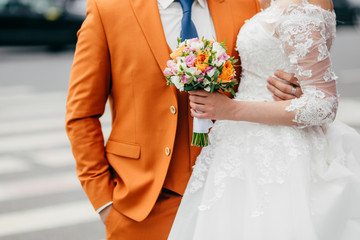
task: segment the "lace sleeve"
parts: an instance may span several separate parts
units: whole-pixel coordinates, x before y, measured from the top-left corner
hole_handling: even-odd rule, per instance
[[[304,94],[299,98],[292,100],[290,105],[286,109],[287,112],[295,111],[295,117],[293,121],[302,127],[327,124],[332,122],[335,118],[338,104],[338,97],[336,87],[336,81],[337,77],[333,70],[329,52],[332,40],[335,36],[335,14],[325,10],[317,6],[309,4],[306,6],[302,4],[290,4],[285,10],[277,29],[276,33],[281,41],[284,50],[295,70],[295,76],[298,78],[300,86]]]

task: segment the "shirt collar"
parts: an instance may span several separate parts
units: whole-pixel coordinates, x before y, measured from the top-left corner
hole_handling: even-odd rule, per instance
[[[174,1],[175,0],[157,0],[159,4],[160,4],[163,9],[165,9],[169,7]],[[206,7],[206,0],[193,0],[197,2],[198,2],[201,7],[204,8]]]

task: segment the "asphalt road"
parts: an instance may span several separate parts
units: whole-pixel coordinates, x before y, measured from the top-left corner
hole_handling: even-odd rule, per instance
[[[38,240],[79,239],[96,240],[105,239],[104,227],[89,203],[75,175],[75,165],[64,129],[65,104],[68,81],[73,55],[73,46],[61,52],[50,52],[42,47],[1,47],[0,52],[0,240]],[[360,124],[360,28],[340,28],[332,52],[332,56],[336,71],[339,76],[339,82],[338,86],[341,98],[338,118],[359,130]],[[110,119],[108,111],[102,119],[105,136],[109,135]]]

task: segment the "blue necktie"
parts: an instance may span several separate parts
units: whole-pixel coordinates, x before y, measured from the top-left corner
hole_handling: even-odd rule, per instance
[[[194,0],[178,0],[180,3],[183,10],[183,17],[181,22],[182,24],[182,29],[180,34],[180,38],[181,38],[183,42],[185,39],[189,39],[198,37],[197,31],[195,26],[191,18],[192,5]]]

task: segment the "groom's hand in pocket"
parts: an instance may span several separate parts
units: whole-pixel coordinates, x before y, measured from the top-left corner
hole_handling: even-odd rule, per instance
[[[298,98],[303,94],[298,82],[298,79],[293,75],[295,74],[287,73],[279,70],[274,73],[275,77],[271,76],[267,79],[268,85],[267,87],[270,92],[273,93],[273,99],[277,101],[290,100],[296,98]]]
[[[112,208],[112,205],[109,205],[109,206],[102,210],[99,214],[102,222],[105,224],[105,223]]]

